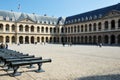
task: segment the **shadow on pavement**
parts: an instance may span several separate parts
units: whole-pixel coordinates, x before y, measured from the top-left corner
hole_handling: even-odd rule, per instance
[[[75,79],[76,80],[120,80],[120,74],[112,74],[108,75],[101,75],[97,76],[99,75],[93,76],[83,77]]]

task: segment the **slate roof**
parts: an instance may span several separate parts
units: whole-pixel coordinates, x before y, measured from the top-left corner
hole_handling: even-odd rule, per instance
[[[67,17],[66,16],[65,24],[71,24],[75,23],[80,22],[91,20],[99,19],[106,15],[107,13],[114,10],[119,11],[120,11],[120,3],[117,4],[103,8],[91,11],[80,14]]]
[[[7,20],[4,18],[8,17],[9,19],[9,20],[13,21],[18,22],[25,19],[28,19],[36,23],[46,24],[50,24],[55,25],[59,24],[59,22],[63,22],[61,23],[64,24],[65,19],[61,19],[53,17],[46,16],[42,16],[35,14],[30,14],[17,12],[9,11],[0,11],[0,16],[4,17],[3,18],[3,20]],[[61,17],[60,16],[60,18],[61,18]]]

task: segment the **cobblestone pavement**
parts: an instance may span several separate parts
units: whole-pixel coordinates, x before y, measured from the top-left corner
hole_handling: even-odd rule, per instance
[[[81,45],[67,46],[67,44],[64,48],[62,45],[56,45],[48,44],[44,45],[38,44],[37,45],[31,44],[22,44],[19,46],[18,46],[14,44],[13,45],[9,45],[9,49],[19,51],[26,54],[27,53],[31,55],[35,55],[37,57],[41,56],[46,59],[49,58],[53,59],[52,60],[52,63],[47,63],[43,64],[42,68],[46,71],[45,72],[39,73],[33,71],[37,69],[37,65],[35,65],[35,68],[31,69],[27,69],[26,66],[24,66],[20,67],[19,72],[23,72],[21,76],[11,77],[7,74],[9,74],[12,72],[10,71],[6,72],[1,66],[0,69],[0,80],[120,80],[120,47],[112,47],[104,46],[101,48],[97,46],[86,46]]]

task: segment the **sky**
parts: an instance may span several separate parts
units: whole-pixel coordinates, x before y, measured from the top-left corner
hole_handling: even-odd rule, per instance
[[[9,11],[13,10],[15,12],[19,12],[28,13],[32,14],[33,13],[40,15],[42,15],[46,14],[47,16],[62,17],[60,16],[65,17],[70,16],[86,12],[93,10],[94,10],[105,7],[120,3],[120,0],[1,0],[0,3],[0,10],[5,10]],[[17,8],[19,7],[20,9]]]

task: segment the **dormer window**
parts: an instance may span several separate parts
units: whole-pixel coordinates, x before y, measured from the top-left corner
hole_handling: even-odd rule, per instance
[[[77,20],[80,21],[80,18]]]
[[[86,22],[88,19],[88,17],[86,17]]]
[[[82,16],[82,21],[84,21],[84,18]]]
[[[94,19],[97,19],[97,16],[95,14]]]
[[[92,20],[92,16],[91,17],[90,15],[89,20]]]
[[[103,17],[102,16],[102,14],[99,14],[99,18]]]

